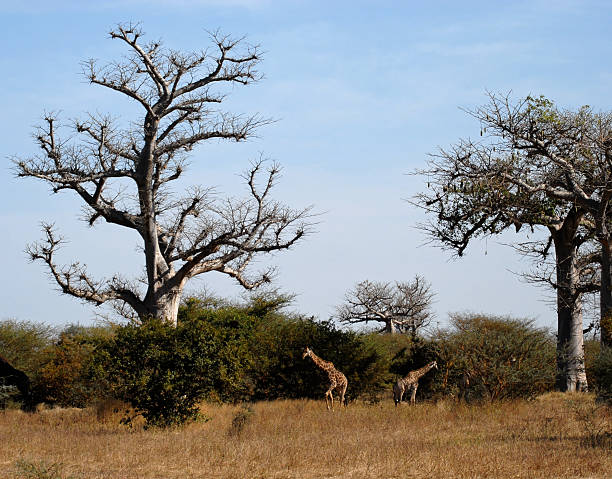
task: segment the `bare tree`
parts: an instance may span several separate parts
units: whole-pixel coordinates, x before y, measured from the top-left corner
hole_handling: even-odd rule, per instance
[[[482,140],[464,140],[434,156],[427,170],[421,171],[429,180],[430,191],[417,196],[416,203],[431,212],[435,219],[423,226],[433,240],[450,247],[461,255],[471,239],[480,235],[495,235],[513,226],[517,232],[525,225],[529,227],[544,226],[550,235],[549,246],[554,244],[558,311],[558,387],[563,390],[579,388],[584,369],[582,346],[582,311],[581,302],[582,286],[579,278],[578,249],[584,242],[579,233],[580,228],[590,229],[601,242],[601,209],[605,210],[612,184],[608,179],[605,139],[609,133],[610,115],[595,113],[587,106],[577,111],[558,110],[548,99],[529,97],[512,104],[507,95],[502,97],[491,94],[488,105],[467,112],[480,121]],[[567,351],[571,352],[573,367],[569,367]],[[607,314],[602,306],[602,318]]]
[[[141,43],[142,31],[136,25],[118,25],[109,36],[124,44],[129,53],[120,60],[100,67],[94,59],[85,63],[83,73],[90,83],[115,91],[142,107],[143,115],[123,127],[109,115],[89,114],[86,120],[60,125],[55,115],[48,115],[35,136],[41,151],[37,156],[14,159],[17,176],[38,178],[50,184],[54,192],[72,190],[85,204],[87,222],[92,225],[99,219],[137,232],[142,241],[147,277],[142,281],[128,281],[119,275],[96,281],[79,262],[64,266],[56,264],[55,253],[63,241],[52,225],[44,225],[44,240],[27,248],[31,259],[43,261],[63,292],[97,305],[109,302],[132,311],[141,319],[156,317],[175,323],[182,290],[189,279],[214,270],[230,276],[248,290],[270,281],[272,270],[249,276],[247,267],[255,255],[288,249],[302,239],[308,230],[309,209],[293,210],[271,199],[270,193],[280,173],[279,165],[256,161],[244,175],[248,193],[245,199],[219,199],[210,188],[194,187],[181,196],[170,190],[170,184],[184,173],[187,154],[198,144],[211,140],[243,141],[253,136],[257,128],[271,121],[262,117],[232,114],[218,108],[224,99],[223,86],[248,85],[262,78],[256,68],[261,59],[258,47],[216,32],[211,34],[212,48],[187,54],[166,48],[158,41]]]
[[[345,295],[345,303],[337,308],[337,317],[339,321],[350,324],[376,322],[385,324],[381,331],[387,333],[409,332],[413,335],[417,334],[418,329],[428,325],[432,317],[431,306],[434,296],[429,283],[422,277],[417,275],[412,282],[403,282],[389,283],[365,281],[359,283]]]

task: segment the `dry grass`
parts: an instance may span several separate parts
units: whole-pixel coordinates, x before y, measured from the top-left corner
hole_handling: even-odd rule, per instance
[[[376,406],[356,404],[345,410],[326,411],[323,401],[280,401],[256,404],[249,407],[204,405],[203,412],[212,420],[173,430],[143,430],[140,426],[131,429],[116,424],[120,416],[112,410],[49,410],[30,415],[17,411],[0,412],[0,478],[164,478],[379,478],[493,478],[609,477],[612,470],[612,414],[609,408],[597,407],[591,396],[549,394],[536,401],[474,406],[458,405],[453,403],[423,404],[395,408],[390,400]]]

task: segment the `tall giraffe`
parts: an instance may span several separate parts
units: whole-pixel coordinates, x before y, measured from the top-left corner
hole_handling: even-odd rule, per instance
[[[329,401],[331,404],[331,408],[333,411],[333,405],[334,401],[333,396],[333,392],[336,388],[340,396],[340,404],[345,406],[345,394],[347,389],[348,383],[346,376],[335,368],[332,362],[325,361],[319,357],[307,346],[303,354],[303,359],[309,356],[317,366],[328,374],[330,385],[325,394],[327,408],[329,411],[330,407]]]
[[[433,361],[419,369],[410,372],[404,377],[397,380],[393,387],[393,393],[395,405],[396,406],[402,401],[404,393],[407,389],[411,389],[411,396],[410,400],[411,404],[415,404],[416,393],[418,386],[418,380],[433,368],[437,368],[437,362]]]

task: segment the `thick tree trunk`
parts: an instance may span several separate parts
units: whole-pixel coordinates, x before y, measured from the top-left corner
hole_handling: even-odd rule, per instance
[[[579,274],[576,267],[576,249],[574,240],[577,223],[566,220],[561,229],[556,231],[551,230],[555,246],[557,281],[557,308],[558,322],[557,345],[557,365],[556,388],[561,391],[588,391],[588,386],[584,362],[583,329],[582,304],[581,296],[577,291],[579,280]]]
[[[163,294],[154,297],[145,299],[145,305],[147,313],[146,316],[163,320],[170,323],[175,326],[177,325],[178,311],[182,294],[182,287],[176,287]]]
[[[390,319],[386,322],[385,333],[390,334],[395,334],[397,333],[397,329],[395,324],[393,320],[391,319]]]

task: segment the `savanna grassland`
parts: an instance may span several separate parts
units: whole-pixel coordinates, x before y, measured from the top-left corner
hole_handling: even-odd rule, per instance
[[[351,404],[348,409],[328,412],[323,402],[303,400],[261,402],[248,406],[202,405],[202,413],[206,419],[175,429],[144,429],[137,424],[130,428],[118,424],[121,415],[111,407],[44,410],[30,415],[13,409],[0,412],[0,473],[3,478],[182,478],[360,478],[364,477],[407,478],[454,478],[499,477],[532,478],[609,477],[612,470],[612,412],[610,408],[596,405],[593,396],[551,393],[532,401],[518,401],[478,405],[457,404],[453,402],[422,403],[412,407],[405,405],[395,409],[390,399],[375,405]]]

